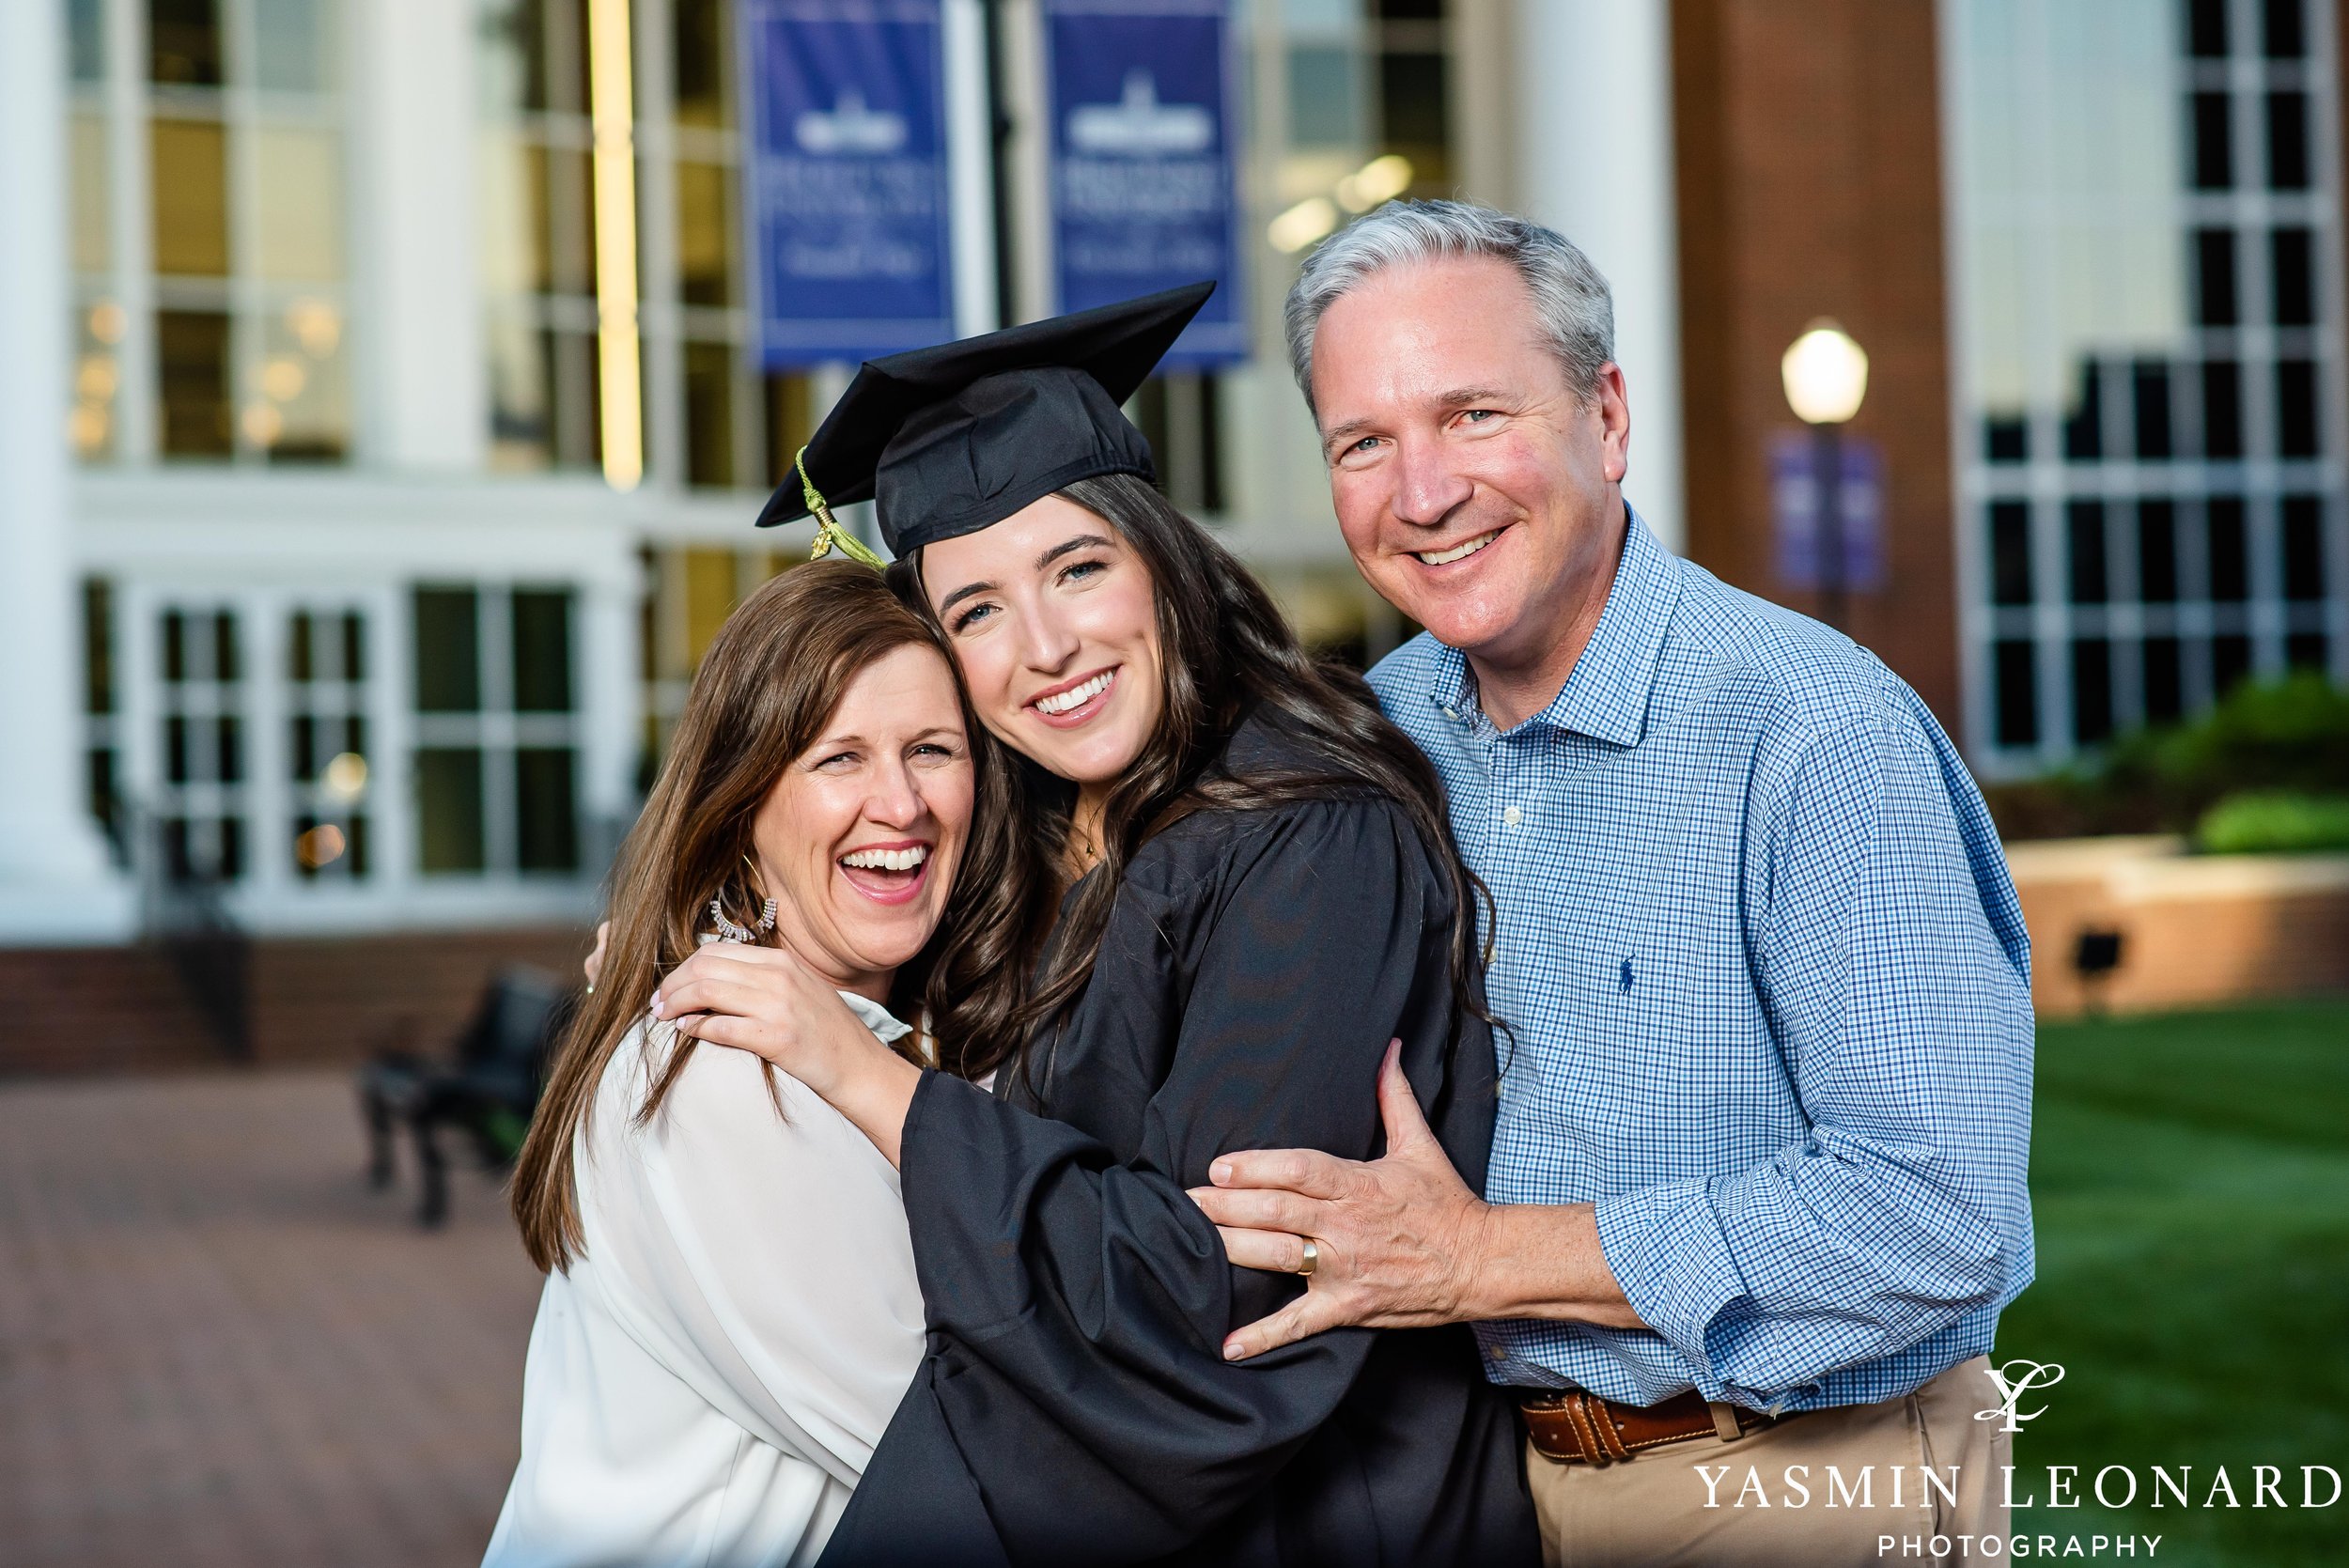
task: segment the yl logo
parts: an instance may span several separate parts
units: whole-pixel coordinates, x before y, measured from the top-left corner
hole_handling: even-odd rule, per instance
[[[2019,1432],[2022,1423],[2045,1413],[2046,1405],[2026,1413],[2018,1410],[2019,1404],[2030,1389],[2049,1388],[2064,1379],[2064,1368],[2059,1364],[2036,1362],[2018,1358],[2002,1365],[1984,1368],[1984,1373],[1997,1386],[2001,1403],[1999,1407],[1976,1412],[1976,1421],[2003,1421],[2002,1430],[2011,1433]]]

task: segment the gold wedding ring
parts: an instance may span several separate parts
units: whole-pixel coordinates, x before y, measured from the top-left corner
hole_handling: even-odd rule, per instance
[[[1302,1262],[1295,1271],[1300,1277],[1310,1278],[1315,1273],[1318,1264],[1318,1245],[1313,1238],[1305,1238],[1302,1245]]]

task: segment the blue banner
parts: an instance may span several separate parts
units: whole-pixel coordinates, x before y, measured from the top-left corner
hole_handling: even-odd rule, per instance
[[[954,337],[940,0],[739,0],[745,129],[744,208],[761,359],[770,369],[848,362],[945,341]]]
[[[1212,277],[1221,287],[1167,357],[1169,365],[1196,366],[1244,359],[1249,349],[1237,256],[1237,219],[1225,0],[1046,0],[1052,113],[1052,195],[1059,311],[1074,311]]]

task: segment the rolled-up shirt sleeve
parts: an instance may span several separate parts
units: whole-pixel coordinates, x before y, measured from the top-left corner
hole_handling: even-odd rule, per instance
[[[1890,707],[1812,739],[1760,811],[1762,895],[1750,903],[1746,937],[1756,988],[1809,1126],[1805,1134],[1741,1171],[1641,1185],[1599,1200],[1596,1224],[1607,1259],[1634,1309],[1682,1358],[1688,1379],[1707,1396],[1763,1408],[1788,1402],[1830,1373],[1875,1360],[1952,1329],[1970,1312],[2008,1300],[2030,1275],[2030,1227],[2027,1187],[2031,1038],[2027,952],[1994,925],[1989,909],[2013,893],[1968,847],[1987,833],[1978,794],[1949,771],[1913,714]]]

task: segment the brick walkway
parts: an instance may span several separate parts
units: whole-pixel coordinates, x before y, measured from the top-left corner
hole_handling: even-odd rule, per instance
[[[432,1568],[477,1563],[515,1460],[523,1350],[538,1288],[490,1180],[458,1172],[450,1226],[428,1234],[412,1225],[412,1185],[376,1195],[361,1180],[362,1139],[345,1075],[287,1072],[120,1081],[0,1084],[0,1564],[64,1568],[141,1564],[230,1568]]]

